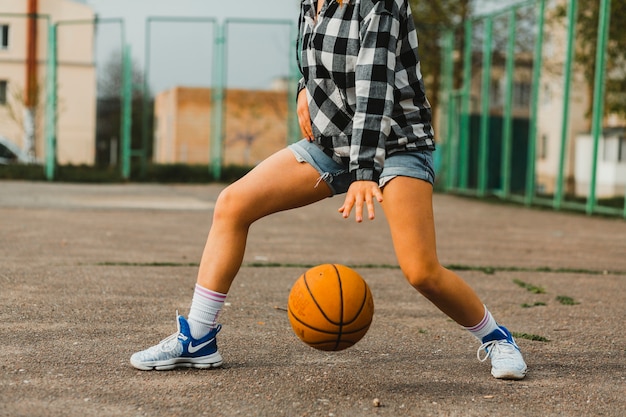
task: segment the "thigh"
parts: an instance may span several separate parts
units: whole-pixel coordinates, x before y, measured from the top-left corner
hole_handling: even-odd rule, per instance
[[[432,185],[426,181],[410,177],[398,176],[391,180],[383,189],[383,207],[390,229],[396,254],[401,267],[406,272],[428,269],[437,267],[439,263],[437,258],[434,219],[432,204]]]
[[[319,181],[320,174],[309,163],[297,161],[293,153],[287,149],[279,151],[262,162],[242,178],[228,187],[223,194],[230,200],[228,207],[239,207],[239,214],[245,213],[248,221],[253,221],[270,214],[277,212],[307,205],[331,196],[331,191],[324,181]]]

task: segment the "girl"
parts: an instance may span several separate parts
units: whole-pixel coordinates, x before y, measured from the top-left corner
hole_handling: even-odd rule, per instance
[[[408,0],[302,0],[299,20],[298,61],[302,74],[297,101],[297,114],[304,139],[274,154],[220,193],[199,269],[197,282],[188,319],[178,315],[178,331],[158,344],[131,357],[131,365],[144,370],[161,370],[183,367],[207,368],[221,366],[222,358],[217,348],[216,335],[220,329],[217,319],[229,289],[242,263],[249,228],[253,222],[273,213],[310,204],[337,194],[346,194],[338,213],[347,219],[353,211],[356,222],[362,222],[365,214],[374,220],[376,200],[385,211],[399,265],[409,283],[443,312],[473,334],[482,343],[478,351],[480,360],[491,359],[492,373],[495,378],[522,379],[526,372],[526,365],[517,345],[508,330],[497,323],[472,289],[455,273],[441,266],[437,257],[432,202],[434,177],[432,153],[434,145],[430,105],[425,95],[418,53],[418,40]]]

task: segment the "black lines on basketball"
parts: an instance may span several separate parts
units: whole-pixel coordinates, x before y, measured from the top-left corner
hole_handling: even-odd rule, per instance
[[[289,296],[288,307],[288,316],[295,334],[305,343],[317,349],[329,351],[343,350],[359,341],[368,331],[373,315],[374,308],[372,296],[367,284],[357,272],[343,265],[337,264],[323,264],[310,269],[300,276],[293,286]]]

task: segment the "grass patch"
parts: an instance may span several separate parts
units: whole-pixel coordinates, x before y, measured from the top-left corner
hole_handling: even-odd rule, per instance
[[[544,288],[527,283],[518,279],[514,279],[513,282],[517,285],[521,287],[534,294],[542,294],[546,292]]]
[[[200,265],[197,263],[189,263],[167,262],[100,262],[95,264],[98,266],[122,266],[145,267],[196,267]]]
[[[499,268],[488,266],[472,266],[464,265],[452,264],[445,267],[449,269],[457,271],[479,271],[489,275],[495,274],[496,270],[504,270],[503,268]]]
[[[546,266],[542,267],[527,267],[505,266],[474,266],[470,265],[448,264],[446,268],[457,271],[480,271],[486,274],[493,274],[497,272],[531,272],[554,273],[584,274],[587,275],[626,275],[626,271],[611,270],[594,270],[579,268],[554,268]]]
[[[566,296],[562,296],[560,295],[556,297],[556,299],[560,304],[565,305],[576,305],[581,303],[575,301],[572,297]]]
[[[525,339],[533,341],[548,342],[550,340],[545,337],[538,335],[524,333],[512,332],[511,333],[515,339]]]
[[[546,306],[546,303],[542,302],[536,302],[532,304],[525,303],[521,304],[521,307],[524,308],[529,308],[541,306]]]

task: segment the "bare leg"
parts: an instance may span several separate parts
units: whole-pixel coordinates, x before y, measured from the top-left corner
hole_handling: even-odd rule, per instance
[[[410,284],[457,323],[465,327],[474,326],[482,320],[485,313],[484,305],[470,286],[456,274],[440,265],[436,250],[436,241],[432,200],[432,186],[424,181],[406,177],[397,177],[388,183],[383,190],[384,199],[382,205],[388,220],[396,254],[401,268]]]
[[[255,221],[270,214],[310,204],[331,196],[331,191],[323,181],[315,188],[320,175],[311,165],[297,161],[291,150],[283,149],[267,159],[242,178],[222,191],[217,201],[214,212],[213,221],[204,250],[198,273],[197,283],[205,288],[222,293],[227,293],[243,261],[249,227]]]

